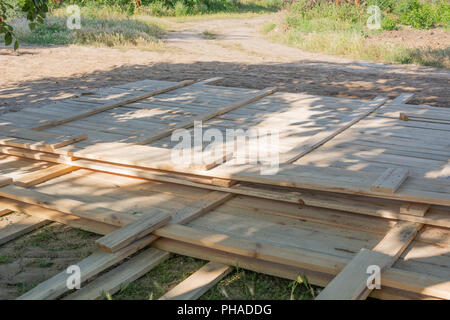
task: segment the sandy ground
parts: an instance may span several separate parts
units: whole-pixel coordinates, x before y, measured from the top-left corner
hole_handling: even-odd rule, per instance
[[[24,46],[17,53],[0,46],[0,113],[19,110],[26,107],[39,107],[53,100],[69,97],[82,91],[145,79],[170,80],[198,79],[222,76],[226,78],[221,84],[228,86],[259,88],[276,86],[285,91],[344,97],[374,98],[377,94],[391,98],[401,93],[414,92],[416,97],[410,103],[423,103],[448,107],[450,71],[403,65],[386,65],[354,61],[337,57],[309,53],[265,40],[258,32],[269,16],[262,16],[257,18],[239,20],[235,19],[191,22],[173,25],[174,31],[169,33],[166,40],[166,50],[158,52],[73,46],[31,47]],[[52,224],[0,247],[0,299],[10,299],[16,297],[40,282],[62,271],[69,265],[81,260],[94,249],[94,242],[98,236],[58,224]],[[0,225],[14,222],[15,216],[7,216],[0,219]],[[212,38],[203,36],[204,31],[214,34]]]
[[[86,89],[100,88],[143,79],[176,80],[207,78],[221,75],[226,78],[222,85],[255,88],[278,86],[282,91],[301,92],[323,95],[346,97],[372,98],[380,94],[391,98],[403,92],[415,92],[415,98],[410,102],[444,106],[448,106],[450,71],[407,65],[387,65],[354,61],[338,57],[310,53],[267,41],[259,32],[265,21],[273,18],[268,16],[246,19],[227,19],[181,23],[171,23],[174,30],[167,35],[167,50],[157,52],[73,46],[55,46],[42,48],[24,47],[15,53],[8,49],[0,48],[0,113],[17,110],[28,106],[39,107],[52,100],[68,97]],[[204,30],[216,35],[215,39],[208,39],[203,34]]]

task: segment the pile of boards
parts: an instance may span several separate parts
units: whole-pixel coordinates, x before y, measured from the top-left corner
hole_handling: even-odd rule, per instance
[[[262,90],[218,86],[219,77],[207,80],[174,82],[146,80],[91,92],[37,109],[29,109],[0,116],[0,216],[16,211],[26,214],[25,218],[0,230],[0,245],[53,220],[103,235],[97,242],[98,250],[78,264],[82,272],[83,289],[72,292],[66,286],[67,272],[63,272],[43,282],[23,295],[19,299],[99,299],[104,292],[115,293],[123,286],[137,279],[174,253],[200,258],[210,262],[161,298],[196,299],[227,274],[231,265],[293,280],[305,275],[310,283],[325,287],[316,299],[364,299],[369,296],[386,299],[449,299],[450,292],[450,109],[406,104],[412,94],[404,94],[389,102],[381,96],[369,101],[278,92],[273,87]],[[279,167],[275,174],[261,175],[260,164],[226,164],[234,158],[236,150],[228,150],[205,163],[185,164],[172,161],[173,142],[171,136],[178,128],[192,132],[200,120],[204,129],[250,129],[269,128],[278,130]],[[381,290],[367,285],[368,268],[375,265],[381,270]],[[133,257],[117,267],[105,272],[129,257]]]

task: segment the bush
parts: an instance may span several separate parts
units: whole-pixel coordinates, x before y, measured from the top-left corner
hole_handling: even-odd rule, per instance
[[[412,26],[413,28],[420,29],[429,29],[433,27],[437,22],[435,11],[431,7],[431,6],[425,3],[422,3],[416,0],[406,3],[402,10],[402,14],[400,18],[401,23]]]
[[[397,25],[397,21],[389,16],[385,16],[382,20],[382,24],[381,25],[383,30],[396,30],[398,29]]]
[[[187,6],[181,1],[177,1],[174,7],[174,12],[175,16],[183,16],[187,15],[189,11]]]

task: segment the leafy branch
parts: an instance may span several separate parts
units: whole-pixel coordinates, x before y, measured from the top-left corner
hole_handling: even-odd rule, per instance
[[[20,0],[19,6],[26,15],[26,17],[29,22],[29,27],[32,31],[36,26],[38,24],[42,24],[45,18],[48,11],[48,0]],[[0,0],[0,35],[4,34],[4,44],[7,46],[11,45],[14,41],[14,50],[17,50],[19,46],[18,40],[14,33],[14,29],[8,21],[7,10],[12,10],[14,9],[12,5],[6,2],[6,0]]]

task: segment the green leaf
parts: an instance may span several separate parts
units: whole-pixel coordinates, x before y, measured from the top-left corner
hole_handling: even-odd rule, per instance
[[[14,51],[15,51],[19,48],[19,44],[17,40],[16,40],[14,44]]]
[[[8,33],[5,33],[5,45],[8,46],[12,43],[12,34],[10,32],[6,32]]]
[[[32,30],[36,27],[36,23],[32,22],[28,24],[30,25],[29,26],[30,30]]]

